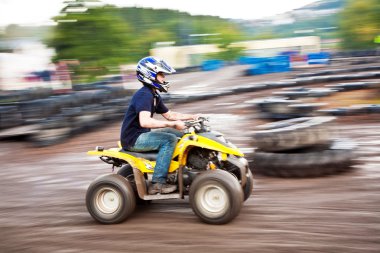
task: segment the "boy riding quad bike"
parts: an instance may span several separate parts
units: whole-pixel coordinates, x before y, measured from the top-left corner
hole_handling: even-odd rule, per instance
[[[172,184],[177,185],[177,191],[169,194],[159,194],[149,195],[148,190],[154,170],[158,152],[137,152],[125,151],[121,146],[107,149],[100,147],[88,152],[89,155],[99,156],[101,160],[115,167],[119,168],[116,173],[107,174],[99,177],[92,182],[88,188],[86,196],[86,202],[87,208],[92,217],[100,223],[109,224],[120,223],[130,216],[134,210],[137,202],[142,202],[161,199],[182,199],[188,195],[190,204],[194,212],[202,221],[212,224],[222,224],[227,223],[237,216],[244,201],[248,199],[252,191],[253,185],[253,177],[243,153],[220,133],[215,131],[211,131],[206,118],[200,117],[199,119],[185,122],[187,128],[184,135],[178,139],[169,168],[167,180]]]
[[[203,220],[210,223],[226,223],[238,214],[242,201],[248,198],[252,189],[251,175],[242,153],[234,146],[225,140],[221,134],[210,132],[205,123],[206,119],[197,115],[174,112],[167,108],[158,92],[168,92],[169,84],[165,80],[165,75],[175,73],[173,68],[163,60],[153,57],[145,57],[138,62],[136,70],[137,79],[144,85],[133,96],[124,117],[121,129],[120,143],[119,148],[106,150],[100,148],[88,153],[100,156],[102,160],[117,167],[124,166],[114,175],[107,175],[98,179],[90,186],[87,196],[87,206],[90,213],[96,220],[105,223],[114,223],[123,221],[133,210],[135,206],[135,197],[140,202],[148,200],[160,199],[181,198],[189,194],[190,202],[196,214]],[[152,118],[155,113],[163,116],[167,121]],[[193,130],[184,135],[183,131],[188,127]],[[155,194],[168,194],[163,196]]]

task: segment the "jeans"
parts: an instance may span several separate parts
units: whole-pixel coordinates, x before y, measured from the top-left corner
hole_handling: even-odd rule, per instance
[[[154,170],[152,181],[152,183],[166,183],[166,180],[171,161],[175,147],[177,143],[177,137],[182,137],[183,133],[177,130],[170,128],[162,128],[164,129],[153,130],[153,131],[141,134],[137,139],[133,147],[128,148],[128,150],[136,152],[141,152],[158,150],[158,156]]]

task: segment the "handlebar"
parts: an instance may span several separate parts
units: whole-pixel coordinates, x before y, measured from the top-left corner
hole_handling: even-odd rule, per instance
[[[184,122],[187,129],[184,130],[184,133],[198,132],[204,132],[209,131],[209,127],[204,123],[209,122],[209,118],[207,117],[200,117],[196,120],[184,121],[186,122]]]

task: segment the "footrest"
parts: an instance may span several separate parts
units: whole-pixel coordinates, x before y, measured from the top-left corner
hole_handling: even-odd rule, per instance
[[[149,195],[145,195],[143,199],[146,200],[153,200],[170,199],[178,199],[180,198],[180,194],[179,193],[176,193],[172,194],[161,194]]]

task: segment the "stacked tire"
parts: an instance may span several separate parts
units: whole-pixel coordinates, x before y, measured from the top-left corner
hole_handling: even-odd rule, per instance
[[[118,87],[103,85],[80,87],[84,89],[62,94],[56,94],[52,90],[38,89],[34,91],[25,90],[10,92],[6,94],[0,94],[0,131],[5,130],[0,134],[0,138],[5,138],[20,136],[28,136],[27,140],[31,142],[33,146],[40,147],[52,145],[62,142],[75,134],[78,134],[100,126],[123,116],[126,107],[130,99],[129,94],[133,91]],[[24,126],[28,126],[34,131],[25,131]]]
[[[253,163],[252,167],[255,173],[269,176],[293,178],[314,177],[335,174],[347,170],[354,164],[355,152],[355,145],[351,140],[335,139],[330,127],[335,117],[306,117],[280,121],[257,126],[253,133],[253,144],[256,148],[253,157]]]
[[[268,98],[259,99],[252,102],[259,113],[259,118],[267,119],[272,120],[280,120],[297,118],[302,117],[309,117],[314,115],[314,111],[325,105],[325,103],[304,103],[300,100],[289,99],[286,97],[266,97]]]

